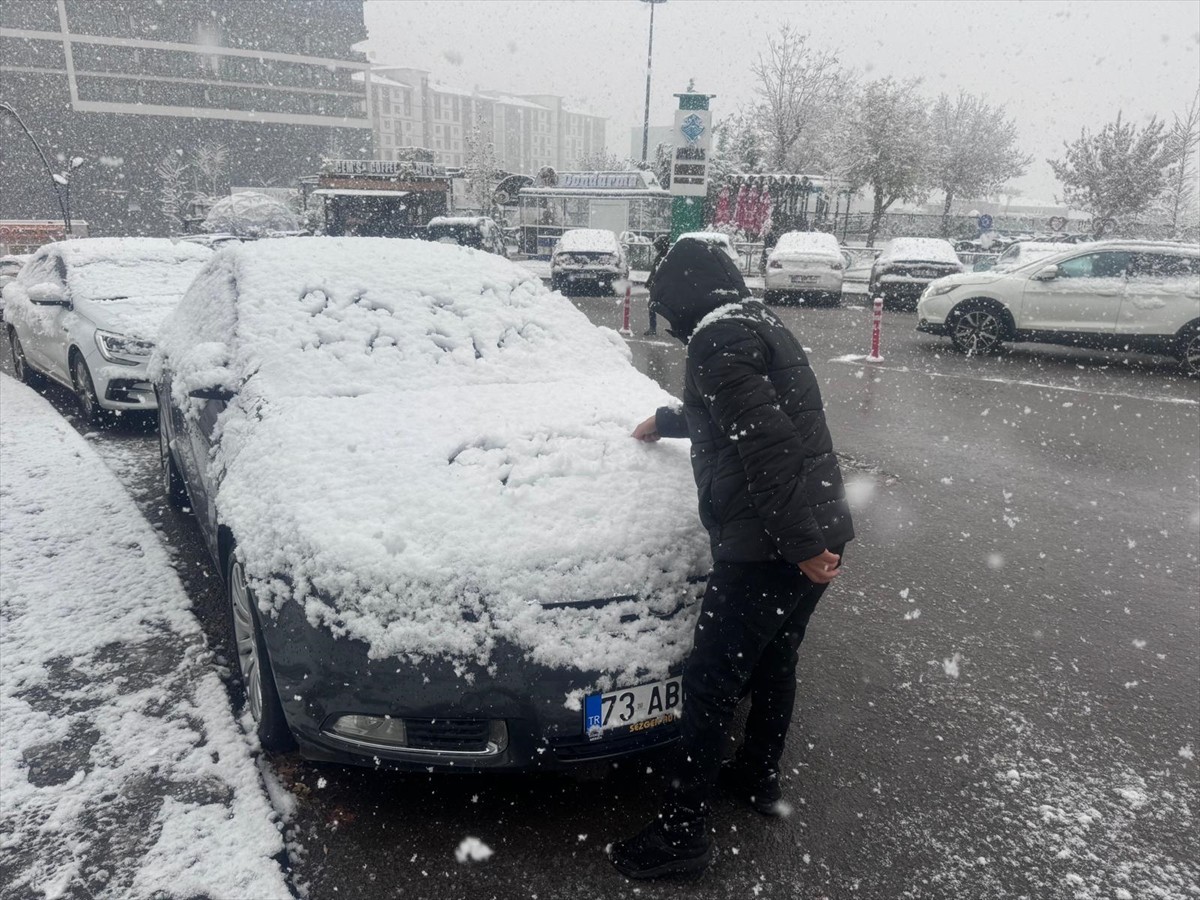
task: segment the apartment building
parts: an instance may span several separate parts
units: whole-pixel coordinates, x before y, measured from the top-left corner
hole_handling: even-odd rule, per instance
[[[173,226],[164,206],[163,160],[178,172],[179,189],[201,187],[208,193],[221,193],[234,184],[258,187],[293,187],[300,176],[318,171],[322,157],[369,156],[371,125],[363,110],[366,92],[352,76],[369,68],[365,58],[351,47],[366,37],[362,0],[172,0],[158,3],[126,0],[4,0],[0,5],[0,73],[4,98],[15,109],[51,161],[80,157],[84,162],[71,179],[70,198],[74,218],[87,220],[92,234],[165,234]],[[47,219],[59,214],[54,191],[37,152],[11,116],[1,116],[0,219]],[[184,169],[202,145],[221,155],[222,163],[198,185],[194,168]]]
[[[426,70],[398,67],[375,67],[368,73],[355,74],[358,80],[370,79],[369,110],[377,159],[394,160],[399,147],[423,147],[433,151],[436,163],[451,168],[464,166],[467,142],[475,122],[479,121],[484,139],[493,143],[498,167],[509,172],[530,174],[547,165],[559,169],[575,169],[580,159],[606,149],[606,119],[566,105],[562,98],[551,94],[515,95],[489,90],[470,90],[434,81]]]

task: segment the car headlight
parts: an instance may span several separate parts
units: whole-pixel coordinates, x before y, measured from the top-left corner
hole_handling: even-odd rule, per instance
[[[103,358],[110,362],[127,365],[135,365],[149,359],[154,347],[152,342],[138,339],[117,333],[109,332],[97,329],[96,334],[96,343]]]
[[[928,296],[938,296],[946,294],[954,290],[958,286],[954,284],[943,284],[945,285],[931,284],[928,290]]]

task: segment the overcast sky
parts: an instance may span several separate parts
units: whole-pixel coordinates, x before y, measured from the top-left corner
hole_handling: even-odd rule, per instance
[[[651,124],[670,124],[675,97],[694,76],[697,90],[717,94],[712,107],[718,118],[754,100],[753,61],[784,22],[809,33],[817,45],[839,51],[844,63],[874,77],[921,77],[928,96],[965,89],[1006,105],[1020,127],[1025,150],[1036,157],[1029,174],[1017,182],[1028,197],[1049,200],[1058,189],[1045,157],[1059,154],[1062,141],[1113,119],[1119,110],[1138,120],[1185,109],[1200,83],[1200,0],[1142,0],[1138,2],[800,2],[796,0],[671,0],[656,7]],[[365,18],[376,61],[430,70],[434,78],[469,88],[559,94],[609,119],[610,149],[623,156],[629,153],[629,127],[642,125],[648,8],[641,0],[365,0]]]

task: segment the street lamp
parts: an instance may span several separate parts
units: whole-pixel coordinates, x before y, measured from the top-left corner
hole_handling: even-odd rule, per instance
[[[640,0],[650,6],[649,41],[648,45],[647,68],[642,153],[641,158],[643,163],[647,163],[648,155],[648,138],[651,86],[651,71],[653,39],[654,10],[655,6],[667,0]]]
[[[69,187],[69,181],[70,171],[82,164],[83,160],[80,156],[72,159],[67,173],[54,173],[44,152],[17,112],[9,103],[0,102],[0,111],[9,115],[16,121],[35,148],[45,168],[51,179],[63,219],[66,236],[71,236],[71,224],[67,203],[67,199],[62,188]]]

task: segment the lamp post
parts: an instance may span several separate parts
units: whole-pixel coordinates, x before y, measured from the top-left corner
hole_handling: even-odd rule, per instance
[[[44,152],[15,109],[8,103],[0,101],[0,111],[9,115],[16,121],[35,148],[51,180],[64,222],[65,236],[71,236],[71,224],[68,205],[70,172],[84,162],[81,157],[72,158],[68,171],[64,173],[54,173]]]
[[[643,163],[647,163],[648,155],[648,138],[651,86],[651,73],[653,38],[654,10],[655,6],[667,0],[640,0],[650,6],[649,38],[648,47],[646,88],[645,97],[643,138],[641,158]]]

